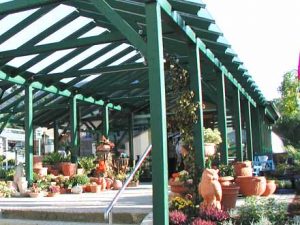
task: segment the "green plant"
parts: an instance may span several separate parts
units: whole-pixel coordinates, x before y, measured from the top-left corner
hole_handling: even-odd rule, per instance
[[[173,198],[172,198],[170,202],[169,203],[169,207],[170,211],[175,210],[179,210],[186,214],[186,215],[193,216],[196,214],[196,207],[190,199],[185,198],[178,196]]]
[[[115,175],[115,179],[117,180],[121,180],[122,182],[126,180],[127,176],[124,172],[121,171]]]
[[[54,153],[51,153],[47,155],[44,156],[43,160],[43,164],[52,165],[54,165],[58,163],[63,161],[63,157],[60,153],[56,152],[52,152]]]
[[[274,198],[270,198],[266,199],[265,198],[247,197],[245,200],[245,204],[241,206],[238,210],[239,218],[239,222],[243,224],[244,225],[251,225],[251,223],[255,223],[259,221],[260,219],[264,217],[268,219],[272,224],[276,225],[280,225],[285,224],[286,220],[287,222],[287,217],[286,213],[287,209],[287,205],[284,203],[277,203]]]
[[[0,196],[7,197],[11,197],[12,191],[12,190],[8,188],[6,182],[2,181],[0,181]]]
[[[6,181],[13,180],[13,177],[15,173],[15,169],[9,169],[7,170],[0,168],[0,179],[2,179]]]
[[[80,157],[78,161],[78,163],[80,166],[80,167],[84,169],[85,174],[90,174],[90,173],[94,168],[95,170],[96,165],[94,163],[95,157],[93,156],[90,156],[86,157]]]
[[[220,164],[218,168],[219,170],[219,175],[222,177],[229,176],[234,177],[235,173],[234,175],[234,168],[232,164],[224,165],[226,164],[221,164],[221,166]]]
[[[205,128],[204,131],[204,142],[207,143],[213,143],[217,145],[221,143],[222,141],[221,134],[218,129]]]
[[[69,181],[69,185],[71,184],[72,186],[81,185],[85,185],[89,183],[90,182],[89,178],[85,175],[74,175],[76,176],[72,176]]]

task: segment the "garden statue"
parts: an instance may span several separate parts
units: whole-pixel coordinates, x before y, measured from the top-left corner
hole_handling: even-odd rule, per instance
[[[205,169],[202,174],[201,182],[199,183],[198,188],[199,195],[200,195],[204,198],[202,205],[205,207],[215,207],[219,209],[221,209],[221,204],[220,204],[222,197],[222,191],[221,186],[218,180],[218,170],[212,169]]]
[[[18,187],[20,193],[23,194],[27,191],[27,187],[28,183],[26,180],[24,170],[23,164],[21,163],[16,166],[16,171],[14,177],[14,182]]]

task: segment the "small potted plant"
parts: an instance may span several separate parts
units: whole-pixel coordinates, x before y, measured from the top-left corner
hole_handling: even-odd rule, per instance
[[[96,166],[94,162],[95,161],[95,157],[93,156],[88,156],[84,157],[80,157],[78,161],[79,166],[84,169],[84,174],[88,175],[89,174],[90,174],[92,170],[96,168]]]
[[[214,155],[216,151],[216,145],[220,144],[222,141],[221,134],[218,129],[205,128],[204,131],[204,141],[205,155],[206,157]]]
[[[47,197],[54,197],[60,194],[60,186],[56,185],[52,184],[54,185],[50,185],[48,189],[48,193]]]
[[[100,142],[96,149],[98,153],[99,152],[107,152],[111,150],[115,146],[113,142],[112,142],[107,138],[103,135],[102,136]]]
[[[183,170],[177,173],[173,173],[172,176],[173,177],[169,180],[169,184],[171,188],[171,191],[175,193],[181,193],[179,194],[186,193],[189,191],[189,187],[188,187],[193,181],[190,176],[188,172],[185,170]]]
[[[44,196],[44,194],[42,190],[37,183],[33,183],[31,188],[30,189],[29,196],[33,198],[42,197]]]

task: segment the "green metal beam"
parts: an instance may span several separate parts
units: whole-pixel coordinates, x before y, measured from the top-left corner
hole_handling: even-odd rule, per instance
[[[47,87],[41,83],[39,82],[34,82],[31,84],[32,88],[40,90],[51,93],[65,97],[71,97],[72,93],[68,90],[60,91],[57,87],[53,86]],[[3,80],[11,82],[16,84],[23,85],[27,82],[26,81],[23,77],[19,76],[17,76],[13,78],[8,75],[2,71],[0,71],[0,80]],[[104,105],[104,101],[102,100],[97,100],[92,97],[87,97],[80,94],[77,94],[76,96],[77,100],[79,100],[93,104],[102,106]],[[112,106],[113,109],[117,110],[118,107]]]
[[[105,107],[103,107],[102,119],[102,123],[103,127],[102,133],[107,139],[109,136],[109,112],[108,105],[105,105]]]
[[[76,163],[77,162],[78,152],[78,131],[77,109],[77,100],[76,96],[72,96],[70,99],[70,116],[71,134],[71,159],[72,163]]]
[[[226,99],[225,82],[225,78],[223,73],[221,73],[220,76],[217,76],[216,85],[218,91],[217,92],[217,103],[218,123],[218,128],[221,133],[222,141],[220,145],[221,149],[221,162],[224,164],[228,164],[228,149],[227,134],[227,130],[226,111]]]
[[[144,41],[141,37],[117,12],[104,0],[100,1],[96,0],[91,0],[91,1],[96,9],[102,13],[103,13],[106,18],[124,35],[132,45],[136,46],[142,53],[142,54],[146,56],[147,54],[147,49],[146,45]]]
[[[194,93],[194,101],[199,107],[196,112],[198,118],[197,123],[193,124],[194,141],[195,153],[195,160],[196,172],[195,177],[199,178],[202,175],[198,173],[201,169],[205,168],[205,157],[204,150],[203,123],[203,119],[202,96],[202,92],[201,77],[202,77],[200,69],[200,61],[199,50],[196,45],[192,44],[189,48],[189,65],[190,85],[191,89]]]
[[[152,155],[152,171],[153,177],[152,181],[153,189],[153,224],[167,225],[169,224],[168,205],[168,190],[167,157],[167,143],[166,114],[164,69],[163,56],[162,25],[161,22],[161,9],[158,3],[153,1],[146,4],[147,39],[147,46],[148,52],[147,57],[149,68],[149,79],[150,101],[151,125],[152,142],[153,146]]]
[[[182,17],[178,12],[172,11],[172,7],[168,1],[166,0],[157,0],[163,10],[168,17],[169,20],[175,25],[176,25],[176,29],[180,28],[183,33],[185,33],[186,37],[191,41],[196,44],[201,51],[220,71],[230,80],[233,85],[237,87],[241,93],[245,96],[245,98],[249,100],[253,106],[256,106],[256,103],[246,91],[244,90],[233,76],[226,68],[214,55],[210,50],[206,48],[206,46],[201,40],[197,41],[197,37],[195,33],[189,25],[187,25]]]
[[[59,129],[58,122],[56,119],[53,123],[54,135],[54,151],[56,151],[57,153],[59,146]]]
[[[34,139],[33,132],[33,89],[31,85],[27,84],[26,83],[25,90],[25,161],[26,165],[25,168],[26,174],[26,178],[29,183],[31,183],[33,179],[33,143]]]
[[[27,10],[53,4],[65,2],[62,0],[23,0],[21,1],[15,0],[13,1],[12,1],[4,3],[0,3],[0,15],[5,15],[18,12]]]
[[[233,99],[232,104],[234,115],[234,124],[235,132],[236,148],[236,152],[238,161],[242,162],[243,160],[243,154],[242,137],[242,133],[241,114],[240,95],[240,94],[239,90],[234,88]]]
[[[53,73],[45,75],[41,75],[36,77],[37,80],[45,80],[50,79],[54,80],[59,79],[71,77],[86,76],[94,75],[97,74],[116,73],[123,72],[127,72],[139,70],[145,70],[149,68],[142,63],[135,63],[133,64],[129,64],[113,66],[107,66],[99,67],[91,69],[78,70],[74,71],[59,73]]]
[[[247,160],[253,161],[253,151],[252,134],[252,128],[251,111],[251,105],[247,99],[244,103],[245,109],[245,116],[246,128],[247,146]]]
[[[135,166],[134,153],[134,149],[133,134],[134,122],[133,113],[130,113],[128,116],[128,129],[129,145],[129,150],[130,164],[131,166]]]
[[[27,47],[22,49],[22,52],[18,49],[4,51],[0,52],[1,53],[0,58],[0,60],[9,59],[11,59],[17,57],[43,53],[48,52],[53,52],[66,49],[77,48],[81,47],[97,45],[102,44],[113,42],[126,42],[126,40],[122,35],[114,33],[110,33],[106,32],[105,33],[97,36],[95,36],[83,38],[53,43],[41,45]]]

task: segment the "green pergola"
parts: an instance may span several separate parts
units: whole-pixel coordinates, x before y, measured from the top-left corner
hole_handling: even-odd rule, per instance
[[[150,123],[142,123],[143,126],[150,126],[152,135],[153,178],[153,202],[154,224],[168,224],[167,149],[166,113],[172,111],[172,104],[166,102],[165,83],[169,83],[164,77],[164,58],[166,54],[176,57],[181,65],[189,71],[191,81],[190,87],[195,93],[195,101],[201,105],[198,111],[198,123],[194,125],[194,134],[196,154],[195,164],[198,169],[204,166],[203,129],[207,116],[211,115],[213,126],[218,127],[222,134],[221,159],[223,163],[228,163],[227,129],[231,127],[235,130],[236,148],[236,156],[238,160],[253,159],[253,154],[265,154],[271,151],[271,126],[278,118],[278,114],[272,104],[267,101],[210,15],[201,0],[71,0],[67,1],[51,0],[17,0],[0,3],[0,131],[10,122],[24,126],[26,131],[26,165],[27,179],[32,180],[33,130],[36,126],[54,127],[57,138],[57,129],[69,125],[72,139],[72,160],[76,161],[78,149],[78,132],[82,126],[91,130],[101,129],[104,135],[108,135],[109,131],[127,128],[132,140],[133,115],[150,116]],[[247,153],[244,156],[242,145],[243,129],[246,129]],[[202,109],[202,101],[214,106],[209,109]],[[96,120],[101,121],[97,126],[92,122]]]

